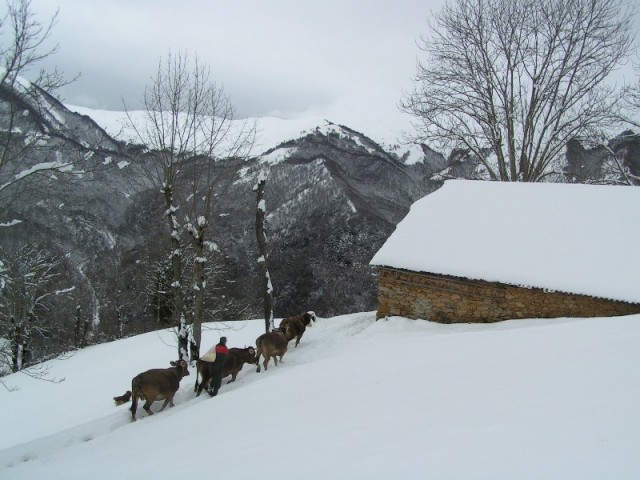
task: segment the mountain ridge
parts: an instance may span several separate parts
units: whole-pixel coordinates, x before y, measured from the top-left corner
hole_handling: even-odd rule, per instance
[[[209,243],[216,248],[211,254],[215,272],[209,281],[216,294],[206,303],[207,320],[258,317],[261,307],[257,270],[254,226],[256,205],[252,188],[259,173],[268,169],[266,192],[268,247],[276,316],[282,317],[310,310],[328,316],[375,309],[376,294],[375,271],[368,262],[416,200],[437,189],[446,178],[476,178],[479,162],[464,151],[454,151],[447,157],[425,145],[384,145],[353,128],[323,119],[280,120],[270,118],[262,128],[262,142],[271,145],[239,166],[225,193],[210,215]],[[66,262],[68,281],[79,285],[73,301],[93,320],[95,341],[116,336],[116,324],[124,318],[125,334],[163,327],[170,316],[151,289],[161,290],[168,280],[162,266],[169,250],[165,231],[164,206],[160,193],[134,179],[129,163],[144,151],[124,125],[122,112],[97,112],[76,107],[73,112],[60,102],[50,102],[51,114],[64,120],[68,135],[47,139],[48,144],[35,151],[34,163],[53,153],[60,156],[79,156],[86,171],[72,182],[48,177],[44,189],[34,191],[27,200],[4,212],[25,220],[9,230],[0,243],[8,253],[26,239],[44,247]],[[577,169],[587,160],[578,149],[568,149],[567,172]],[[37,114],[22,119],[24,130],[39,128]],[[635,154],[635,143],[619,146],[627,156]],[[66,305],[63,314],[73,319],[73,305]],[[603,169],[593,168],[594,176]],[[590,162],[603,161],[592,156]],[[221,168],[237,168],[230,164]]]

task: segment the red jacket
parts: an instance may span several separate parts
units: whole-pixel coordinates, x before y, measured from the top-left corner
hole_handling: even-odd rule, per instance
[[[219,343],[215,347],[216,357],[214,363],[215,364],[220,365],[224,364],[229,353],[229,352],[228,348],[224,345]]]

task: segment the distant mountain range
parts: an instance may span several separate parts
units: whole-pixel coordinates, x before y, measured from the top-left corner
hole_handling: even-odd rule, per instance
[[[277,318],[314,309],[320,317],[375,309],[375,271],[367,264],[415,200],[437,189],[446,178],[475,178],[478,162],[464,152],[454,152],[447,157],[423,145],[383,145],[348,127],[317,118],[294,121],[264,119],[260,122],[261,151],[244,164],[210,216],[212,242],[216,249],[216,272],[210,283],[216,292],[208,308],[217,320],[261,315],[261,304],[256,265],[257,251],[254,228],[256,205],[252,188],[259,171],[269,169],[266,191],[270,270],[274,289],[274,307]],[[39,239],[67,261],[89,299],[85,303],[105,331],[117,315],[126,315],[131,331],[150,329],[159,315],[148,285],[161,281],[162,273],[152,273],[152,260],[161,260],[168,250],[163,240],[165,226],[161,194],[136,182],[128,165],[140,148],[131,143],[133,137],[125,127],[123,112],[94,111],[78,107],[67,108],[55,99],[48,99],[48,112],[30,111],[21,128],[50,132],[33,163],[42,161],[54,150],[59,157],[83,155],[84,175],[72,182],[47,179],[47,189],[40,189],[4,211],[6,215],[23,219],[23,223],[7,230],[0,243]],[[594,181],[604,177],[604,154],[570,145],[567,172],[575,181]],[[637,137],[624,137],[614,146],[635,171],[640,167],[640,144]]]

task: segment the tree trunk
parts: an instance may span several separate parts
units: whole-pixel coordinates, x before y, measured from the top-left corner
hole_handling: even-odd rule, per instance
[[[83,331],[81,339],[81,347],[83,348],[86,346],[88,333],[90,324],[89,317],[85,318],[84,323]]]
[[[173,191],[171,185],[164,185],[164,191],[166,210],[166,216],[170,230],[171,248],[171,252],[170,256],[173,274],[173,280],[171,286],[174,297],[176,324],[178,327],[178,358],[187,361],[189,360],[189,331],[184,309],[184,298],[182,282],[183,278],[183,260],[182,247],[180,241],[179,223],[175,213],[177,209],[176,208],[173,201]]]
[[[76,310],[76,318],[74,336],[74,342],[75,348],[80,348],[81,344],[80,334],[81,316],[81,309],[80,305],[77,305]]]
[[[29,312],[27,315],[27,319],[26,324],[21,337],[21,341],[20,356],[21,356],[20,367],[21,369],[31,361],[31,352],[30,348],[31,336],[31,330],[33,323],[33,313]]]
[[[205,275],[205,266],[207,261],[204,250],[204,232],[206,225],[206,221],[198,222],[197,230],[192,232],[192,236],[195,249],[194,274],[194,305],[192,327],[191,360],[194,361],[198,359],[200,349],[202,333],[202,318],[204,306],[206,282]]]
[[[123,314],[122,301],[122,293],[119,287],[116,289],[115,302],[116,317],[117,327],[117,338],[120,339],[124,338],[125,324],[125,318]]]
[[[178,334],[178,351],[179,359],[185,360],[187,363],[189,360],[189,330],[186,319],[185,315],[181,314],[180,316]]]
[[[20,325],[16,322],[14,317],[11,317],[12,333],[11,337],[12,363],[12,372],[18,372],[20,369],[20,356],[21,334],[21,330]]]
[[[264,226],[265,214],[266,213],[265,202],[263,198],[266,181],[266,176],[261,172],[257,185],[253,187],[256,192],[257,205],[256,222],[256,233],[258,248],[258,265],[261,277],[261,284],[263,296],[265,325],[265,331],[268,332],[272,330],[274,326],[272,292],[273,290],[268,269],[267,242]]]
[[[118,339],[122,339],[124,336],[124,320],[120,306],[116,306],[117,325],[118,327]]]

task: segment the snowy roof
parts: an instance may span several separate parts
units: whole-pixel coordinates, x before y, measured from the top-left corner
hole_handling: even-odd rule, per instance
[[[484,181],[449,180],[438,190],[415,202],[407,215],[397,226],[395,231],[371,260],[371,265],[382,266],[561,291],[636,303],[640,303],[640,223],[638,217],[640,202],[640,188],[628,186],[606,186],[567,184],[491,182]]]

